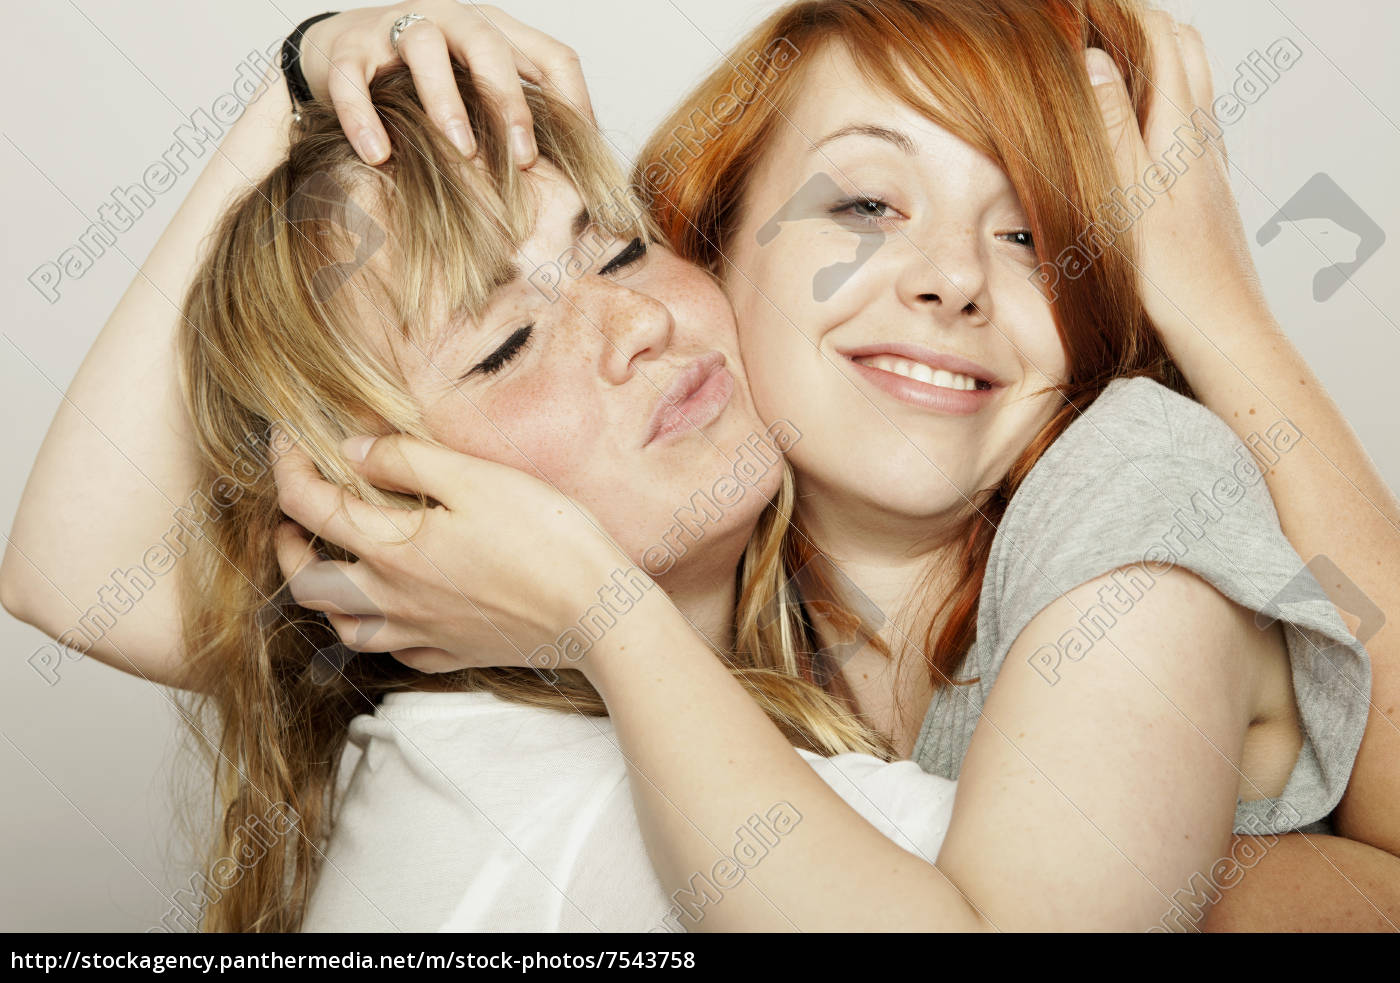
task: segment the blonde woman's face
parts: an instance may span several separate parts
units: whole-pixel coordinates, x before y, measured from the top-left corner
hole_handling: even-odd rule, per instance
[[[521,275],[497,291],[480,318],[444,327],[430,353],[402,345],[397,353],[434,434],[450,447],[536,474],[584,505],[631,555],[654,573],[666,573],[674,561],[692,562],[713,543],[740,549],[782,477],[777,463],[754,475],[753,453],[742,449],[765,431],[753,405],[740,364],[733,312],[719,285],[707,274],[659,245],[613,239],[588,227],[579,194],[556,170],[541,162],[529,174],[540,203],[536,228],[515,256]],[[697,493],[720,508],[679,534],[676,526],[695,506]],[[539,271],[561,269],[566,273],[544,287]]]
[[[804,436],[790,453],[804,507],[848,517],[881,513],[903,520],[922,520],[962,508],[967,496],[996,485],[1053,411],[1055,397],[1036,394],[1063,379],[1067,362],[1047,301],[1031,278],[1036,260],[1026,215],[1007,177],[993,161],[891,95],[866,83],[843,48],[816,53],[801,94],[775,136],[749,186],[739,224],[729,240],[725,283],[736,309],[742,353],[761,416],[789,419]]]

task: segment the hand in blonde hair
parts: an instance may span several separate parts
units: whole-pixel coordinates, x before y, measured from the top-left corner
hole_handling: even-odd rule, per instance
[[[455,0],[415,0],[403,3],[344,12],[312,25],[302,42],[302,68],[307,81],[317,99],[330,99],[353,146],[366,163],[379,164],[389,157],[389,141],[369,97],[368,84],[381,68],[404,61],[411,70],[420,97],[431,118],[466,156],[472,156],[476,146],[471,123],[455,84],[451,64],[454,58],[470,70],[479,84],[495,93],[510,136],[510,152],[520,167],[529,167],[538,158],[532,120],[521,86],[521,79],[535,83],[591,119],[593,113],[577,54],[570,48],[489,5],[460,3]],[[396,52],[390,41],[390,30],[397,18],[413,12],[425,17],[402,32]]]
[[[1146,17],[1153,64],[1133,67],[1149,79],[1150,114],[1140,132],[1137,113],[1115,59],[1100,49],[1088,49],[1086,61],[1116,164],[1120,188],[1150,202],[1135,223],[1140,287],[1146,310],[1174,355],[1209,340],[1215,325],[1272,322],[1252,260],[1247,239],[1229,181],[1224,135],[1213,113],[1213,82],[1201,34],[1158,10]]]
[[[299,525],[283,522],[277,538],[278,561],[293,596],[302,607],[326,613],[347,649],[391,653],[400,661],[425,673],[486,666],[529,666],[543,671],[559,667],[540,663],[536,650],[551,649],[561,630],[593,602],[613,571],[632,565],[586,510],[546,483],[516,469],[441,448],[402,434],[377,438],[355,437],[345,442],[346,459],[365,478],[384,490],[425,495],[437,504],[419,511],[369,505],[322,479],[310,457],[297,446],[280,456],[275,466],[280,508]],[[303,529],[356,555],[354,563],[317,559]]]

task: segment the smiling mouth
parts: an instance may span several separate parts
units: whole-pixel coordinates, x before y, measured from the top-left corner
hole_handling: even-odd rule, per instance
[[[941,353],[917,345],[886,343],[839,351],[855,368],[856,375],[901,402],[923,409],[949,415],[972,415],[987,406],[1003,385],[989,370],[965,358]]]
[[[989,390],[993,387],[989,381],[965,374],[942,369],[935,369],[923,363],[890,355],[878,355],[852,359],[858,364],[911,379],[935,387],[964,391]]]

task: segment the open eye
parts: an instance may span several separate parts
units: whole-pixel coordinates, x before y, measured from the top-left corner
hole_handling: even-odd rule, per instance
[[[599,270],[599,275],[607,276],[620,271],[635,264],[645,257],[647,250],[647,244],[639,237],[635,237],[612,259]]]
[[[889,203],[875,197],[852,197],[837,203],[828,210],[830,215],[845,215],[866,223],[875,224],[892,217],[893,209]]]
[[[516,356],[526,348],[533,334],[534,325],[530,324],[516,330],[496,349],[467,373],[463,379],[479,374],[491,375],[500,371]]]
[[[1029,230],[1018,230],[1011,232],[998,234],[996,238],[1032,249],[1034,249],[1034,242],[1032,234]]]

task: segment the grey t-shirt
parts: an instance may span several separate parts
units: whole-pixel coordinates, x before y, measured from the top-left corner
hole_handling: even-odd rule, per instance
[[[1013,497],[993,542],[981,595],[975,642],[957,678],[977,682],[941,688],[927,711],[913,756],[927,772],[957,779],[983,705],[1013,642],[1035,615],[1068,590],[1115,570],[1113,585],[1081,619],[1079,629],[1031,655],[1031,664],[1051,684],[1069,673],[1093,671],[1082,659],[1110,654],[1111,645],[1093,649],[1120,614],[1173,564],[1201,577],[1230,599],[1254,612],[1261,628],[1278,618],[1284,625],[1304,740],[1286,787],[1279,797],[1238,802],[1235,831],[1259,835],[1321,826],[1344,792],[1367,719],[1370,694],[1370,660],[1283,534],[1262,475],[1303,438],[1286,420],[1267,425],[1244,446],[1226,424],[1203,407],[1147,379],[1116,380],[1046,451]]]

